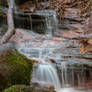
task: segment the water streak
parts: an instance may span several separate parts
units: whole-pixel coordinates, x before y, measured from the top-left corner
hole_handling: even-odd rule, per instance
[[[40,82],[51,83],[49,84],[55,85],[53,86],[57,89],[60,89],[61,87],[60,81],[58,76],[56,68],[50,64],[45,62],[46,63],[40,64],[39,64],[35,70],[33,71],[35,71],[33,75],[35,76],[33,77],[35,81]]]

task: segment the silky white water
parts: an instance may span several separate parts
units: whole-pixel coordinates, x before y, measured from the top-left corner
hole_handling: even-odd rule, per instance
[[[55,85],[53,86],[57,89],[60,89],[61,87],[60,81],[58,76],[57,71],[55,67],[48,63],[44,63],[46,62],[43,63],[38,65],[36,69],[34,74],[35,80],[35,81],[40,82],[51,83],[49,84]]]
[[[49,83],[53,85],[54,85],[55,89],[60,90],[59,92],[86,92],[88,91],[83,91],[77,90],[70,87],[76,87],[80,88],[84,87],[85,84],[87,80],[86,81],[87,77],[86,70],[82,67],[77,67],[77,69],[75,68],[74,67],[72,64],[77,62],[77,64],[80,63],[81,65],[80,61],[75,60],[71,59],[68,58],[66,63],[65,58],[63,63],[61,56],[63,56],[69,54],[76,54],[77,56],[78,52],[77,55],[74,49],[74,51],[70,49],[64,49],[64,48],[61,42],[63,41],[61,40],[55,41],[55,39],[49,39],[52,38],[53,24],[55,28],[57,27],[57,23],[58,23],[56,18],[56,14],[52,14],[54,15],[51,18],[50,16],[45,18],[46,19],[46,23],[47,27],[48,30],[44,31],[49,34],[47,34],[43,36],[33,32],[26,33],[30,36],[32,37],[28,38],[28,42],[24,41],[23,45],[22,47],[22,43],[20,47],[18,45],[18,48],[19,52],[25,55],[29,58],[32,59],[36,59],[38,62],[36,67],[33,71],[33,80],[36,82],[40,82],[38,83],[44,82],[48,84]],[[59,67],[57,66],[59,69],[57,74],[57,68],[50,63],[47,63],[46,59],[47,60],[49,61],[51,59],[56,60],[57,62],[55,63],[58,63],[58,60],[60,60]],[[89,77],[90,75],[92,80],[92,71],[90,70]],[[33,30],[32,26],[32,22],[31,24],[30,22],[31,30]],[[87,63],[86,59],[84,63],[82,60],[82,64],[85,63]],[[69,66],[68,68],[67,64],[71,64],[70,68]],[[42,16],[43,12],[38,14],[40,15],[41,14]],[[64,44],[65,46],[70,44],[66,43],[68,44]],[[55,47],[56,48],[52,48],[54,45]],[[48,13],[46,10],[45,13]],[[59,48],[56,47],[57,45]],[[52,11],[48,12],[51,13],[51,12]],[[31,21],[31,16],[30,19]],[[51,21],[53,20],[54,22]],[[69,87],[71,88],[66,88]],[[39,63],[40,61],[40,65]],[[88,63],[90,63],[89,61]],[[88,92],[90,92],[89,90]],[[51,40],[53,41],[50,41]],[[61,44],[58,44],[59,43]],[[57,60],[56,59],[57,57]],[[79,69],[80,68],[82,69]]]
[[[59,91],[57,92],[92,92],[90,91],[78,90],[73,88],[63,88]]]

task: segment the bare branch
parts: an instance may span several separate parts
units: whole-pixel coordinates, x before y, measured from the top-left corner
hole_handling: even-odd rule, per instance
[[[14,4],[14,0],[7,0],[9,8],[8,9],[7,18],[8,26],[8,30],[4,36],[2,38],[0,43],[3,44],[7,42],[9,42],[7,41],[11,38],[15,31],[13,18],[13,14]]]

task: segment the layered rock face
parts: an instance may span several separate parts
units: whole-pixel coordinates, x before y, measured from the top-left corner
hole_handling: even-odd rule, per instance
[[[37,33],[26,31],[28,30],[18,29],[16,30],[16,34],[14,35],[10,41],[15,43],[17,48],[21,53],[25,55],[29,58],[33,58],[40,59],[46,58],[46,60],[47,62],[51,60],[52,59],[56,64],[60,64],[61,66],[61,62],[65,62],[66,63],[71,64],[70,69],[72,65],[73,64],[77,64],[75,63],[82,64],[86,64],[88,65],[87,68],[90,67],[92,59],[92,54],[89,53],[89,51],[89,49],[87,54],[86,52],[88,51],[80,50],[81,46],[80,42],[82,42],[83,43],[82,48],[87,50],[86,47],[88,48],[92,48],[91,47],[87,45],[87,43],[91,43],[90,39],[89,40],[83,40],[87,35],[84,35],[84,30],[85,32],[84,25],[84,24],[89,22],[87,20],[89,15],[90,14],[86,14],[89,9],[89,5],[90,5],[89,1],[85,0],[64,0],[65,1],[64,4],[65,5],[64,12],[61,13],[64,13],[63,19],[59,26],[59,33],[56,29],[56,31],[53,36],[44,35],[36,34]],[[33,9],[32,6],[30,11],[30,5],[28,6],[27,7],[24,3],[20,8],[19,12],[20,11],[29,12],[34,12],[36,8],[33,5]],[[83,9],[81,9],[82,6],[80,5],[83,5]],[[81,66],[80,66],[76,68],[81,68]],[[3,78],[1,75],[1,79]],[[60,5],[59,10],[61,7]],[[42,5],[42,4],[43,3],[39,4]],[[14,83],[16,83],[15,80]],[[24,82],[23,80],[22,84]],[[2,84],[5,82],[1,83]],[[11,82],[9,85],[10,86]],[[88,84],[91,85],[92,85],[92,84]],[[73,2],[75,1],[75,3]],[[89,38],[91,37],[87,37]],[[39,54],[40,52],[40,56]],[[70,70],[69,72],[71,72]],[[24,6],[26,7],[23,7]],[[86,46],[85,44],[86,43]],[[85,66],[84,67],[85,69]],[[87,71],[88,73],[88,70]],[[79,74],[79,71],[78,72]]]
[[[85,31],[84,25],[88,23],[89,17],[90,1],[88,0],[65,0],[65,2],[63,2],[65,7],[64,10],[64,16],[62,21],[63,22],[59,24],[59,31],[56,30],[54,33],[52,38],[50,40],[47,35],[42,35],[36,34],[31,32],[27,34],[28,31],[25,32],[25,33],[21,31],[25,31],[26,30],[17,29],[16,33],[13,37],[15,38],[12,38],[15,43],[19,46],[20,46],[20,48],[22,43],[24,47],[26,46],[26,50],[22,49],[22,52],[27,55],[28,53],[28,57],[31,57],[30,53],[33,51],[27,51],[32,49],[30,48],[32,47],[36,47],[34,48],[38,47],[41,48],[39,47],[44,47],[44,44],[46,48],[47,44],[49,47],[54,48],[56,54],[52,53],[51,57],[49,58],[53,58],[55,59],[56,57],[61,60],[61,59],[67,61],[67,62],[72,61],[72,62],[75,61],[79,62],[82,61],[86,62],[87,61],[92,61],[90,60],[92,56],[92,55],[87,54],[83,54],[79,53],[84,51],[80,51],[81,45],[80,43],[82,39],[86,38],[88,36],[84,34],[86,30]],[[27,2],[21,6],[20,7],[20,11],[25,10],[23,11],[28,10],[30,13],[30,5],[32,5],[32,1],[29,5],[27,3]],[[88,11],[83,12],[85,13],[80,13],[81,9],[84,9],[82,8],[80,8],[83,3],[83,7]],[[25,5],[25,7],[21,7],[23,6]],[[88,5],[88,7],[85,6]],[[87,59],[87,60],[85,59],[86,57]],[[38,8],[33,8],[36,9]],[[27,8],[27,4],[28,6]],[[89,36],[88,38],[90,38]],[[26,45],[25,44],[26,42]]]
[[[82,14],[87,12],[90,8],[91,3],[90,0],[51,0],[47,1],[49,0],[45,1],[40,1],[42,0],[34,1],[29,1],[29,0],[25,2],[24,1],[26,0],[22,1],[20,0],[22,4],[19,6],[19,11],[23,11],[32,13],[40,10],[48,10],[49,9],[56,10],[58,18],[60,19],[58,20],[62,20],[62,19],[64,15],[64,10],[67,8],[74,8],[72,7],[80,9],[80,12],[79,10],[78,14]],[[16,1],[18,0],[14,0]],[[25,3],[22,3],[23,2]]]

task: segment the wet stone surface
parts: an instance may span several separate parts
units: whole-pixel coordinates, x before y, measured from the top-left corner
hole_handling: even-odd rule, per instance
[[[60,65],[61,68],[65,66],[62,66],[63,61],[65,63],[64,65],[68,64],[71,65],[76,64],[85,65],[85,63],[88,67],[91,66],[92,68],[92,53],[81,54],[80,51],[81,43],[80,45],[80,40],[85,38],[88,35],[84,35],[84,24],[88,22],[87,19],[89,18],[82,18],[82,17],[78,15],[79,16],[72,15],[77,13],[78,10],[73,9],[71,13],[70,11],[72,10],[67,9],[65,19],[65,21],[61,24],[59,29],[54,32],[56,33],[48,34],[38,34],[32,31],[21,29],[16,29],[16,34],[11,38],[10,42],[14,42],[16,44],[16,48],[20,51],[19,52],[27,56],[28,58],[36,60],[39,63],[43,61],[50,62],[50,63],[53,62],[58,65]],[[81,73],[78,75],[75,70],[75,72],[73,72],[71,74],[67,72],[67,75],[71,77],[67,78],[72,78],[71,80],[73,81],[73,79],[71,76],[74,73],[75,73],[74,75],[78,82],[76,82],[75,80],[74,85],[79,85],[81,81],[80,81],[82,78]],[[87,80],[83,79],[86,81],[86,87],[92,89],[92,83],[91,81],[89,82],[90,79]],[[92,72],[92,70],[87,70],[91,72],[90,75]],[[70,80],[68,80],[66,81],[70,83]],[[62,74],[62,68],[61,70],[59,69]],[[66,71],[66,68],[64,68],[64,71]],[[74,68],[71,67],[73,71]],[[82,81],[82,83],[85,83],[85,82]],[[82,69],[82,70],[84,69],[80,66]],[[80,76],[80,80],[78,79]],[[61,77],[61,82],[62,80],[62,78]],[[87,37],[90,38],[90,37],[91,36]],[[63,79],[63,80],[67,80],[65,79]],[[87,75],[86,78],[88,77]],[[85,74],[84,72],[83,74]],[[92,74],[91,77],[92,78]],[[76,90],[75,92],[77,92]]]

